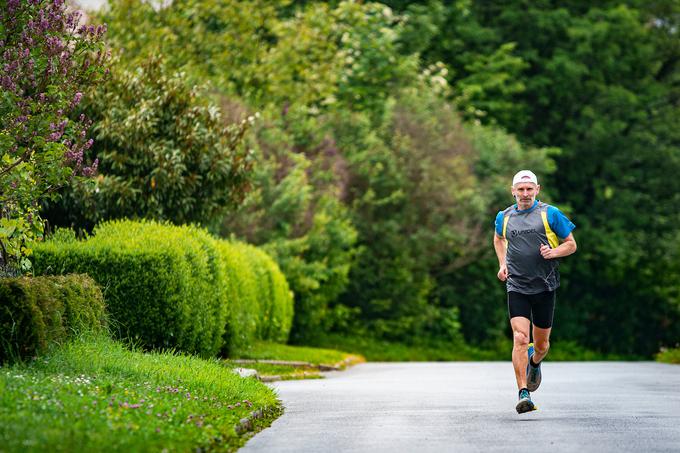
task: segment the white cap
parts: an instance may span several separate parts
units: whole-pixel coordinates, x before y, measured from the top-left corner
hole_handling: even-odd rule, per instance
[[[523,182],[532,183],[538,185],[537,177],[532,171],[528,170],[521,170],[514,175],[512,184],[513,186],[519,183],[525,183]]]

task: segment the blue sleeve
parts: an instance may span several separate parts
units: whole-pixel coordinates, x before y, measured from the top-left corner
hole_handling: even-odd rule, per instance
[[[503,211],[499,211],[496,217],[495,222],[495,231],[498,236],[503,236],[503,228],[504,216]]]
[[[547,212],[548,222],[550,227],[556,234],[559,238],[563,239],[567,237],[576,227],[559,209],[549,205]]]

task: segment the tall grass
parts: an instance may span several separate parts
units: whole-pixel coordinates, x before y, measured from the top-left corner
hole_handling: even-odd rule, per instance
[[[675,347],[677,348],[664,349],[659,352],[656,356],[656,360],[663,363],[680,364],[680,347]]]
[[[234,429],[240,420],[258,409],[265,415],[255,422],[255,428],[267,424],[282,411],[272,390],[254,379],[240,378],[214,360],[203,360],[195,357],[165,353],[145,354],[126,348],[106,337],[79,339],[29,363],[0,368],[0,451],[187,451],[199,448],[217,448],[221,450],[234,450],[244,442]]]

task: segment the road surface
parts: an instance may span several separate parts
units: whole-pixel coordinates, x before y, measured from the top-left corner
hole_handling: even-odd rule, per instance
[[[512,366],[509,362],[457,363],[372,363],[359,365],[344,372],[329,373],[324,380],[287,381],[274,384],[286,409],[284,415],[249,441],[240,452],[485,452],[493,451],[568,452],[680,452],[680,366],[646,362],[545,363],[543,367],[543,383],[532,396],[539,410],[519,416],[514,409],[517,399]]]

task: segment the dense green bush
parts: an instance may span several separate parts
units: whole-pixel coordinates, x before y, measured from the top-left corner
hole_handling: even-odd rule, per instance
[[[99,162],[97,179],[85,181],[76,181],[64,192],[60,202],[53,202],[43,211],[52,224],[91,229],[100,221],[124,218],[141,218],[171,221],[176,224],[195,222],[207,224],[240,203],[248,190],[251,161],[244,139],[254,117],[231,121],[224,118],[220,109],[208,100],[200,87],[190,85],[185,74],[168,69],[161,56],[146,59],[135,71],[127,71],[117,60],[107,82],[97,87],[83,105],[83,112],[94,121],[95,143],[86,155]]]
[[[293,298],[286,280],[271,257],[256,247],[243,243],[234,242],[230,245],[240,253],[248,267],[253,270],[256,283],[254,287],[256,292],[256,298],[260,304],[259,317],[256,330],[257,338],[281,342],[286,342],[291,328],[293,315]]]
[[[34,265],[37,273],[61,274],[68,272],[86,272],[102,286],[109,311],[116,323],[112,330],[120,336],[138,338],[149,347],[176,347],[187,351],[213,355],[220,346],[211,339],[219,338],[226,319],[226,305],[215,299],[209,285],[211,276],[208,270],[207,256],[200,242],[180,229],[149,222],[141,223],[117,221],[103,224],[95,230],[94,236],[85,241],[63,243],[56,241],[49,241],[36,247]],[[206,305],[214,305],[215,310],[223,307],[216,317],[210,316],[201,308]]]
[[[174,348],[207,356],[228,350],[232,344],[250,341],[257,337],[286,341],[292,317],[292,300],[286,283],[275,264],[267,257],[250,258],[249,254],[258,255],[246,246],[217,240],[201,229],[189,226],[179,227],[151,222],[114,221],[105,223],[96,228],[92,237],[84,241],[75,241],[64,234],[58,235],[67,240],[52,240],[36,246],[34,264],[36,272],[55,274],[77,271],[89,273],[104,289],[105,299],[115,324],[112,329],[117,336],[137,339],[147,347]]]
[[[344,163],[332,141],[328,140],[323,123],[315,120],[298,121],[301,112],[289,110],[285,116],[273,111],[264,111],[263,120],[256,128],[255,160],[252,190],[238,209],[224,218],[220,231],[225,236],[233,235],[250,243],[260,246],[275,259],[294,294],[295,313],[289,341],[301,343],[325,332],[333,323],[333,314],[328,306],[347,288],[349,270],[354,256],[357,233],[349,218],[349,211],[338,198],[341,192],[336,180],[341,179],[336,168],[343,168]]]
[[[100,331],[107,326],[105,307],[100,289],[88,275],[69,275],[64,276],[10,278],[0,279],[0,363],[24,357],[29,357],[46,349],[49,344],[61,342],[86,331]]]

